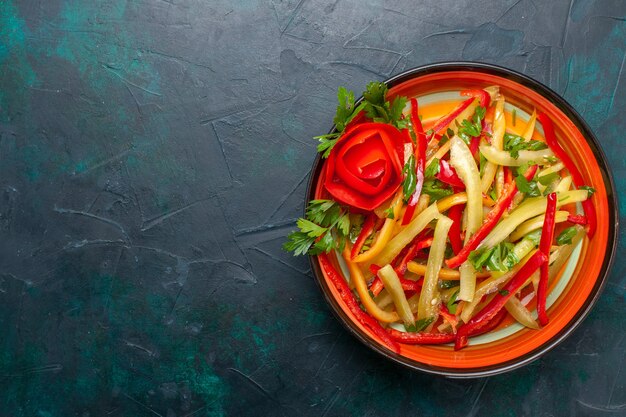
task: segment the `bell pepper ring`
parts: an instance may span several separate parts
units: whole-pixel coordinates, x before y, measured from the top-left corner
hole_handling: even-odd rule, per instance
[[[384,123],[362,123],[345,132],[338,141],[329,156],[326,163],[327,171],[324,185],[327,191],[338,201],[359,211],[370,211],[379,206],[393,195],[401,184],[402,180],[402,166],[403,156],[402,152],[404,139],[402,133],[392,126]]]

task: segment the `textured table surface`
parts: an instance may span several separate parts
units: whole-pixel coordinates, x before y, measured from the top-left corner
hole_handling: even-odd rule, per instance
[[[454,380],[415,373],[383,360],[347,333],[333,316],[311,274],[307,259],[284,254],[280,247],[302,209],[308,175],[315,153],[313,135],[326,132],[331,123],[339,84],[360,92],[368,81],[381,80],[415,66],[446,60],[472,60],[494,63],[523,72],[552,87],[572,103],[594,129],[610,161],[619,193],[626,192],[624,121],[626,110],[626,2],[584,0],[420,1],[270,0],[263,1],[139,0],[0,0],[0,416],[401,416],[603,416],[626,415],[625,318],[626,263],[623,243],[606,288],[593,312],[568,340],[538,361],[509,374],[484,379]]]

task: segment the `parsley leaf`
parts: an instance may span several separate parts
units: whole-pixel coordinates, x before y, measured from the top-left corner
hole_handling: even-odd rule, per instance
[[[289,241],[283,244],[283,249],[290,252],[294,252],[294,255],[297,256],[306,254],[315,241],[315,238],[308,236],[308,234],[301,232],[292,232],[288,237]]]
[[[423,330],[434,321],[434,317],[430,317],[428,318],[424,318],[416,321],[414,325],[406,326],[405,327],[408,333],[409,332],[418,332]]]
[[[503,296],[505,296],[509,295],[509,291],[505,289],[503,289],[499,291],[499,294]]]
[[[457,280],[441,280],[440,279],[439,284],[440,289],[448,289],[457,286],[459,286],[459,281]]]
[[[385,210],[384,213],[386,217],[386,218],[393,219],[394,219],[394,208],[395,207],[391,206]]]
[[[327,158],[338,140],[341,134],[347,126],[363,109],[365,105],[362,103],[356,107],[354,93],[344,87],[339,87],[337,96],[339,105],[337,107],[335,116],[333,120],[335,124],[336,132],[324,135],[316,136],[313,138],[316,139],[320,142],[316,150],[321,153],[323,158]]]
[[[339,87],[338,92],[338,100],[339,104],[337,107],[336,114],[334,118],[334,122],[336,127],[338,131],[343,131],[351,119],[354,117],[355,103],[354,93],[348,90],[344,87]]]
[[[402,184],[404,197],[404,201],[408,202],[411,197],[416,190],[417,180],[416,167],[416,163],[414,155],[411,155],[404,166],[403,171],[404,179]]]
[[[521,136],[509,133],[505,133],[504,138],[504,150],[508,151],[513,158],[516,159],[519,157],[519,150],[528,150],[535,151],[545,149],[547,148],[547,145],[543,142],[535,140],[531,140],[527,141]]]
[[[439,162],[440,162],[438,158],[433,158],[432,162],[426,167],[424,175],[425,179],[428,179],[433,178],[439,173],[440,167]]]
[[[435,179],[430,179],[425,181],[422,188],[422,192],[430,196],[430,201],[432,202],[453,194],[453,190],[450,188],[445,186],[445,184],[439,180]]]
[[[523,175],[518,175],[515,179],[516,184],[519,191],[531,197],[541,196],[541,193],[535,181],[527,181]]]
[[[333,200],[311,200],[306,210],[305,218],[298,219],[296,223],[299,230],[293,232],[288,235],[288,241],[283,244],[283,249],[290,252],[294,252],[294,255],[301,255],[305,254],[314,255],[319,254],[323,252],[327,253],[334,249],[343,250],[346,242],[350,236],[351,223],[349,213]]]
[[[546,186],[550,185],[553,181],[560,177],[558,173],[554,172],[549,174],[541,176],[537,176],[537,182],[538,182],[543,185]]]
[[[557,244],[560,245],[571,244],[574,237],[577,233],[577,230],[575,226],[573,226],[565,229],[560,233],[556,240]]]
[[[446,306],[448,310],[451,314],[456,314],[457,305],[456,301],[460,290],[456,290],[453,294],[448,301],[446,305]]]
[[[579,187],[578,188],[578,189],[585,190],[588,192],[588,197],[590,197],[594,194],[596,190],[592,187],[584,185]]]
[[[471,120],[463,120],[461,124],[458,127],[457,135],[467,144],[469,145],[471,138],[480,136],[482,129],[482,121],[484,118],[486,111],[484,107],[478,105]]]
[[[317,147],[317,152],[323,152],[322,157],[325,158],[329,157],[330,152],[337,142],[340,135],[339,133],[333,133],[325,135],[315,136],[314,139],[316,139],[321,143]]]
[[[408,127],[408,119],[403,118],[402,112],[405,107],[407,102],[407,98],[402,96],[397,97],[390,103],[387,99],[387,95],[388,89],[386,84],[382,82],[371,82],[366,85],[366,90],[363,94],[364,102],[364,109],[368,118],[372,119],[375,122],[387,123],[391,124],[399,129],[403,129]]]
[[[480,249],[471,252],[468,258],[476,270],[480,270],[484,266],[490,271],[507,271],[520,261],[514,253],[513,251],[514,245],[509,242],[501,242],[501,243],[491,248]]]

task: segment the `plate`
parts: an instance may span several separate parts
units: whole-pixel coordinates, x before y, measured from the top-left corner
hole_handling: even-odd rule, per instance
[[[507,319],[493,331],[472,339],[470,345],[458,352],[448,345],[424,346],[402,345],[399,353],[389,350],[375,334],[355,320],[315,256],[310,257],[313,272],[327,301],[338,318],[349,331],[369,348],[379,353],[381,357],[420,371],[457,378],[487,376],[509,371],[529,363],[555,347],[571,334],[589,313],[602,291],[615,255],[618,231],[618,216],[615,189],[609,166],[597,139],[579,114],[559,95],[544,85],[524,75],[508,69],[484,63],[452,62],[434,64],[409,70],[385,81],[389,89],[389,96],[417,97],[421,107],[443,105],[462,101],[459,91],[498,85],[507,99],[507,113],[525,122],[534,109],[547,114],[552,120],[560,144],[578,167],[587,185],[596,189],[592,199],[597,215],[597,231],[591,240],[584,237],[550,288],[547,304],[550,323],[540,330],[527,329]],[[306,203],[322,195],[322,182],[320,178],[325,160],[318,156],[314,163],[308,186]],[[538,122],[537,134],[542,136],[543,132]]]

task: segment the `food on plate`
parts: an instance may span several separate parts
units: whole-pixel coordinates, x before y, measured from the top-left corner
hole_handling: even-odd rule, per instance
[[[317,199],[310,201],[304,218],[299,219],[283,248],[297,255],[314,255],[355,320],[373,332],[389,349],[399,352],[400,344],[453,344],[456,351],[465,347],[471,337],[495,330],[506,317],[539,332],[550,320],[546,304],[554,280],[581,239],[594,237],[596,222],[591,189],[561,146],[549,116],[535,111],[524,121],[516,107],[510,105],[498,86],[459,91],[459,99],[421,105],[419,97],[390,97],[385,83],[371,82],[359,102],[349,90],[339,88],[334,132],[318,137],[322,163]]]

